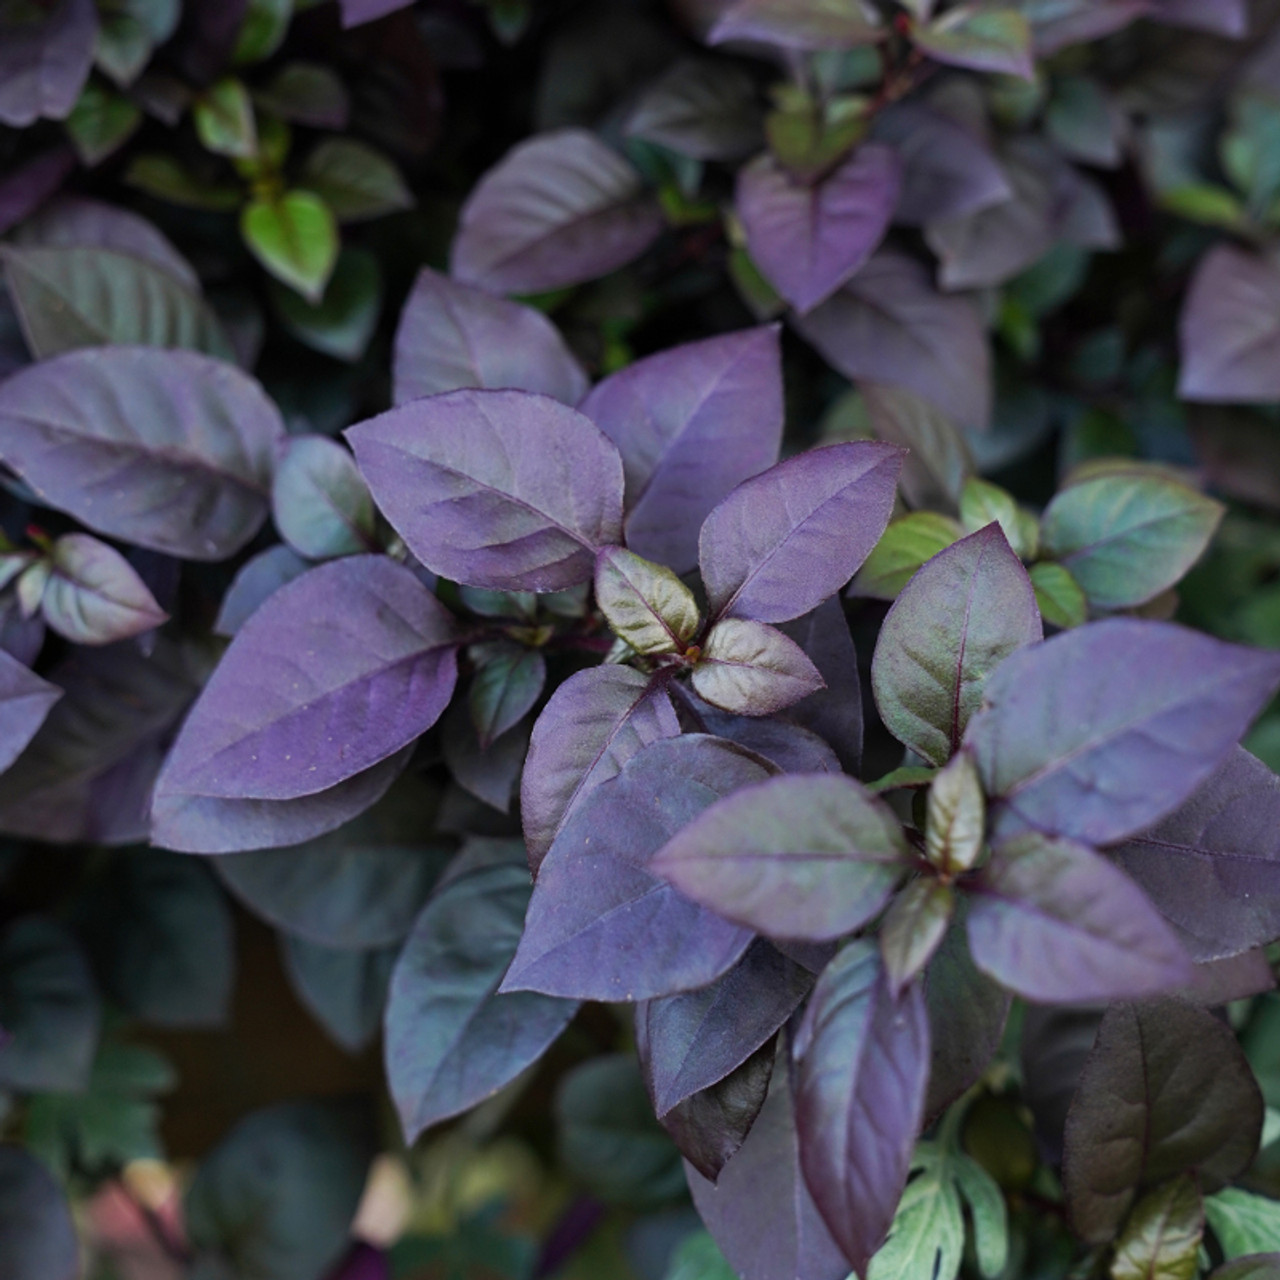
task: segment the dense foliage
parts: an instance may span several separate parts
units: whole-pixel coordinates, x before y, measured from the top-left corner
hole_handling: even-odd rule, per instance
[[[5,1280],[540,1280],[1275,1279],[1280,1268],[1280,680],[1280,4],[1263,0],[0,0],[0,1275]]]

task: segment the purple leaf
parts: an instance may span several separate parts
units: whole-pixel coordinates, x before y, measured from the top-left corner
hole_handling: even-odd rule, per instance
[[[159,639],[148,656],[134,644],[78,650],[51,673],[51,682],[64,692],[21,758],[0,779],[0,831],[47,841],[128,844],[145,837],[148,794],[161,758],[156,741],[169,733],[197,690],[179,652]]]
[[[701,656],[692,672],[692,685],[701,698],[723,710],[742,715],[767,715],[780,710],[824,687],[822,678],[801,648],[781,632],[765,624],[745,619],[727,618],[715,624],[703,643]]]
[[[578,672],[558,688],[535,723],[521,782],[521,814],[531,865],[536,870],[575,807],[597,787],[615,777],[629,759],[652,741],[676,737],[681,731],[667,693],[640,673],[626,667],[607,665]]]
[[[742,67],[723,60],[685,59],[678,62],[642,94],[624,125],[628,136],[641,138],[696,160],[735,160],[756,150],[762,139],[762,124],[755,83]]]
[[[546,661],[540,651],[498,641],[471,647],[470,656],[480,665],[469,690],[469,705],[480,748],[484,750],[525,717],[540,696],[546,680]]]
[[[217,560],[232,555],[253,537],[266,517],[274,451],[285,433],[279,412],[255,381],[231,366],[196,353],[122,347],[71,352],[25,369],[0,384],[0,455],[50,506],[66,512],[100,533],[188,559]]]
[[[1257,1150],[1264,1110],[1259,1087],[1231,1028],[1208,1011],[1173,999],[1112,1006],[1103,1018],[1067,1116],[1063,1176],[1069,1218],[1077,1233],[1092,1244],[1111,1241],[1141,1188],[1186,1171],[1196,1171],[1206,1191],[1214,1190],[1246,1169]]]
[[[396,332],[393,365],[395,403],[467,388],[522,390],[544,394],[570,405],[577,404],[589,389],[586,375],[553,323],[540,311],[500,298],[423,267],[404,306]]]
[[[169,618],[132,566],[118,551],[88,534],[66,534],[56,540],[50,558],[50,572],[41,600],[41,609],[48,626],[66,638],[81,644],[105,644],[135,636],[161,625]]]
[[[43,117],[62,121],[69,115],[91,70],[99,23],[93,0],[56,0],[52,5],[38,6],[6,5],[7,12],[0,14],[0,123],[21,130]],[[32,19],[32,13],[44,16]]]
[[[6,233],[29,216],[59,190],[76,166],[75,152],[68,146],[55,146],[39,154],[0,179],[0,236]]]
[[[1095,844],[1117,841],[1163,817],[1205,781],[1226,756],[1280,681],[1280,655],[1233,646],[1173,624],[1114,618],[1061,634],[1006,659],[986,684],[986,707],[971,721],[966,736],[993,804],[995,834],[1003,839],[1029,829]]]
[[[1048,57],[1068,46],[1095,41],[1122,29],[1149,11],[1150,0],[1073,0],[1023,0],[1022,7],[1032,25],[1034,49],[1038,57]]]
[[[962,924],[969,904],[962,894],[956,904],[956,918],[925,970],[924,988],[930,1026],[931,1056],[926,1116],[936,1117],[981,1077],[1000,1046],[1011,1003],[1010,993],[977,970],[970,955]]]
[[[766,326],[685,344],[640,360],[601,382],[582,403],[581,410],[596,423],[621,451],[626,481],[626,543],[633,551],[684,573],[697,564],[697,532],[711,509],[737,485],[776,463],[783,429],[783,387],[777,326]]]
[[[15,1143],[6,1142],[0,1146],[0,1269],[8,1280],[77,1280],[80,1274],[80,1249],[76,1228],[63,1190],[42,1160]]]
[[[883,907],[903,874],[908,851],[898,820],[884,803],[871,796],[851,777],[825,775],[786,775],[765,781],[720,800],[674,835],[651,862],[651,870],[718,914],[772,937],[821,941],[841,937],[871,920]]]
[[[637,1049],[656,1114],[661,1118],[689,1096],[722,1080],[740,1066],[781,1028],[813,986],[813,976],[762,940],[756,940],[731,970],[706,988],[641,1003],[635,1009]]]
[[[705,1178],[718,1178],[726,1163],[740,1149],[763,1108],[771,1081],[776,1053],[776,1046],[769,1041],[721,1080],[684,1099],[658,1119],[689,1164]]]
[[[5,771],[22,752],[45,720],[53,706],[64,694],[60,688],[43,680],[6,652],[0,651],[0,704],[4,707],[3,727],[0,731],[0,772]]]
[[[699,628],[700,618],[697,602],[692,592],[670,569],[647,560],[621,547],[605,547],[597,555],[594,586],[596,601],[616,635],[640,654],[663,654],[683,653]]]
[[[899,194],[899,163],[895,151],[872,142],[857,148],[839,168],[815,184],[799,182],[769,154],[762,155],[739,172],[735,208],[743,224],[751,256],[776,290],[803,314],[825,300],[861,268],[884,237]]]
[[[897,1000],[891,996],[874,943],[859,940],[846,947],[821,975],[796,1035],[793,1050],[797,1065],[795,1109],[804,1177],[827,1225],[860,1276],[865,1276],[868,1262],[886,1238],[907,1178],[911,1155],[921,1127],[930,1056],[928,1019],[922,988],[912,985]]]
[[[450,880],[433,895],[418,918],[395,967],[386,1012],[386,1064],[391,1091],[407,1142],[412,1143],[425,1129],[469,1109],[504,1086],[538,1058],[563,1031],[578,1008],[574,1002],[531,993],[497,994],[497,988],[518,946],[530,892],[528,868],[508,863],[490,866]]]
[[[156,793],[152,801],[150,838],[153,845],[185,853],[222,854],[295,845],[332,832],[378,802],[408,763],[411,747],[403,751],[325,791],[285,801],[237,800],[178,793]]]
[[[1270,769],[1242,748],[1236,748],[1216,771],[1184,804],[1156,825],[1133,836],[1111,854],[1123,870],[1137,882],[1165,916],[1177,926],[1195,959],[1206,960],[1229,956],[1280,938],[1280,781]]]
[[[157,797],[202,796],[229,799],[289,800],[327,790],[393,755],[434,724],[451,697],[456,676],[457,623],[410,571],[381,556],[347,558],[320,566],[278,590],[243,624],[183,726],[157,788]]]
[[[990,418],[990,353],[981,318],[969,300],[939,295],[930,284],[926,269],[913,259],[894,251],[880,250],[844,288],[815,311],[797,321],[799,331],[836,370],[855,380],[864,378],[908,388],[954,416],[963,425],[984,429]]]
[[[826,688],[815,692],[786,710],[786,719],[814,732],[832,747],[845,771],[857,774],[861,760],[863,729],[861,684],[856,653],[840,599],[832,598],[800,618],[782,625],[780,629],[800,645],[826,682]]]
[[[719,737],[726,738],[767,759],[783,772],[805,774],[842,772],[840,762],[830,746],[815,733],[779,718],[742,716],[720,711],[698,699],[697,714],[708,731]]]
[[[899,156],[901,172],[900,193],[894,215],[895,222],[919,227],[931,222],[964,216],[1008,199],[1013,193],[999,163],[987,145],[958,122],[916,101],[898,102],[876,115],[872,137],[893,146]]]
[[[1177,393],[1187,400],[1218,402],[1265,402],[1280,399],[1280,268],[1262,256],[1221,244],[1209,252],[1200,263],[1184,303],[1180,328],[1182,366]]]
[[[1026,17],[1014,8],[988,8],[973,4],[966,4],[948,10],[943,16],[926,24],[912,23],[909,36],[916,46],[934,60],[943,64],[984,72],[1010,75],[1034,82],[1035,73],[1031,49],[1031,29]]]
[[[287,546],[278,544],[254,556],[240,568],[223,598],[213,630],[218,635],[230,638],[271,594],[313,566]]]
[[[413,0],[340,0],[340,6],[343,26],[348,28],[372,21],[409,6]]]
[[[350,1253],[328,1280],[392,1280],[391,1264],[388,1254],[364,1242],[358,1242],[352,1246]]]
[[[459,786],[486,805],[503,813],[509,813],[529,741],[529,725],[519,725],[488,745],[483,745],[468,706],[460,700],[453,704],[441,723],[440,733],[445,764]]]
[[[1280,1252],[1268,1252],[1244,1255],[1222,1264],[1209,1273],[1209,1280],[1275,1280],[1280,1274]]]
[[[1029,834],[1002,845],[972,885],[973,898],[966,922],[971,952],[977,966],[1010,990],[1037,1003],[1076,1003],[1136,998],[1167,991],[1191,980],[1192,972],[1188,956],[1173,931],[1138,888],[1106,860],[1083,845]]]
[[[765,764],[725,741],[697,734],[655,742],[626,763],[616,779],[594,790],[569,817],[541,865],[520,947],[501,989],[539,991],[576,998],[612,1001],[644,1000],[705,986],[733,966],[746,950],[753,934],[695,905],[654,874],[649,865],[654,854],[692,818],[724,795],[769,776]]]
[[[191,291],[200,292],[200,282],[195,270],[163,233],[143,217],[127,209],[79,196],[66,196],[51,204],[24,224],[14,239],[17,244],[57,248],[85,247],[105,249],[139,258],[163,269]]]
[[[464,390],[403,405],[351,428],[345,433],[379,506],[421,562],[437,574],[465,584],[503,590],[557,591],[591,579],[597,548],[622,541],[622,464],[612,444],[585,416],[547,397],[524,392]]]
[[[1148,0],[1148,15],[1152,20],[1202,31],[1221,36],[1238,39],[1245,37],[1249,30],[1249,8],[1246,0]]]
[[[933,876],[916,878],[896,894],[880,925],[878,940],[890,992],[895,999],[921,972],[936,952],[947,932],[955,906],[955,898],[950,886]]]
[[[272,483],[272,508],[275,524],[284,540],[301,556],[318,560],[377,550],[374,503],[350,453],[329,437],[302,434],[291,436],[280,457]]]
[[[860,0],[738,0],[726,9],[707,35],[707,42],[713,45],[730,41],[762,42],[796,50],[845,49],[879,41],[887,35],[886,29],[879,25],[878,16]]]
[[[869,553],[887,525],[905,452],[895,446],[855,441],[815,449],[781,463],[737,487],[706,518],[699,537],[699,555],[711,616],[744,618],[773,623],[791,620],[811,611],[842,588]]]
[[[1215,1008],[1243,999],[1273,991],[1277,985],[1277,979],[1271,968],[1265,947],[1258,947],[1228,957],[1195,963],[1193,980],[1179,994],[1191,1002]]]
[[[740,1150],[726,1163],[714,1184],[686,1164],[686,1173],[696,1209],[735,1273],[745,1280],[846,1280],[850,1266],[823,1221],[800,1172],[798,1140],[787,1070],[773,1072],[773,1081],[764,1105]]]
[[[643,194],[640,176],[631,165],[592,134],[579,128],[541,134],[518,145],[480,179],[463,207],[451,257],[451,274],[461,281],[497,292],[533,293],[566,287],[602,276],[636,259],[660,233],[663,223],[657,204]]]
[[[968,722],[980,705],[988,676],[1013,652],[1042,639],[1042,625],[1030,579],[995,522],[938,553],[914,574],[886,616],[872,661],[872,687],[883,723],[897,738],[935,766],[944,764],[956,752]]]

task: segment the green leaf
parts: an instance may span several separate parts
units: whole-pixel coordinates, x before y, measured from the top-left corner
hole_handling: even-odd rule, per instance
[[[619,547],[607,547],[598,552],[595,575],[596,600],[616,635],[641,654],[665,654],[682,652],[698,629],[700,618],[697,602],[692,592],[672,570]]]
[[[884,917],[878,936],[883,961],[891,989],[895,996],[922,971],[939,946],[954,912],[954,896],[950,888],[935,877],[927,876],[912,881],[896,895]]]
[[[320,197],[308,191],[292,190],[275,200],[256,199],[247,205],[241,214],[241,232],[247,246],[269,272],[314,304],[320,303],[336,264],[339,248],[338,231],[332,212]]]
[[[346,127],[349,113],[349,98],[341,78],[326,65],[303,62],[290,62],[283,66],[264,89],[255,91],[255,100],[260,107],[284,120],[319,128],[342,129]]]
[[[933,1165],[906,1186],[887,1241],[871,1259],[866,1280],[954,1280],[962,1262],[965,1233],[961,1204],[954,1185],[941,1165]]]
[[[195,102],[192,109],[197,134],[204,147],[212,153],[238,159],[252,159],[257,153],[257,136],[252,103],[245,85],[237,77],[227,76],[215,82]]]
[[[894,599],[919,567],[926,561],[958,540],[964,532],[958,522],[946,516],[930,511],[918,511],[910,514],[890,524],[854,579],[854,589],[856,594],[884,600]]]
[[[1249,221],[1243,203],[1227,189],[1207,183],[1189,183],[1167,189],[1159,193],[1158,202],[1166,211],[1202,224],[1236,231],[1247,226]]]
[[[1103,474],[1063,490],[1049,503],[1042,520],[1043,553],[1068,568],[1085,593],[1091,607],[1098,612],[1129,608],[1145,603],[1175,584],[1204,552],[1222,516],[1223,506],[1179,482],[1155,475]]]
[[[1198,1269],[1198,1256],[1204,1229],[1205,1216],[1199,1190],[1192,1176],[1184,1176],[1167,1181],[1142,1197],[1134,1207],[1116,1244],[1111,1269],[1112,1280],[1194,1280]]]
[[[699,1230],[688,1236],[676,1249],[663,1280],[737,1280],[737,1273],[731,1268],[710,1234],[704,1230]]]
[[[1008,1216],[1004,1196],[999,1186],[982,1165],[965,1155],[950,1157],[949,1165],[961,1193],[968,1205],[973,1225],[974,1240],[979,1269],[988,1280],[993,1280],[1004,1271],[1008,1259],[1009,1243]]]
[[[340,222],[352,222],[370,219],[412,207],[414,200],[395,165],[383,154],[364,144],[348,138],[328,138],[319,143],[309,155],[299,178],[299,184],[322,198]]]
[[[934,777],[928,793],[927,812],[926,856],[932,864],[947,873],[959,873],[970,870],[976,865],[985,844],[985,800],[980,779],[972,757],[965,752],[955,755]]]
[[[500,642],[490,645],[472,647],[491,650],[472,683],[469,694],[470,711],[482,751],[520,720],[532,709],[542,691],[546,676],[546,663],[540,652],[517,645]]]
[[[1250,210],[1257,219],[1264,217],[1280,194],[1280,99],[1268,93],[1244,91],[1237,96],[1232,105],[1233,126],[1222,138],[1220,151],[1223,167],[1237,188],[1247,196]]]
[[[127,98],[96,81],[89,81],[66,121],[68,134],[82,162],[89,167],[94,167],[116,151],[137,130],[142,120],[141,110]]]
[[[122,89],[131,85],[144,68],[155,47],[165,42],[174,34],[180,15],[180,0],[99,0],[99,26],[95,55],[96,65]]]
[[[1044,561],[1031,566],[1029,573],[1043,621],[1062,630],[1082,625],[1088,617],[1088,603],[1083,590],[1067,568],[1054,562]]]
[[[232,60],[237,66],[262,61],[274,54],[283,41],[288,29],[293,10],[292,0],[250,0],[240,28]]]
[[[555,1103],[559,1151],[564,1167],[602,1201],[637,1208],[652,1207],[685,1195],[685,1181],[680,1154],[654,1118],[635,1057],[619,1054],[594,1058],[577,1067],[563,1079]]]
[[[1204,1200],[1206,1218],[1227,1260],[1272,1249],[1280,1239],[1280,1202],[1236,1188],[1227,1188]]]
[[[950,10],[940,18],[927,25],[911,23],[910,38],[919,48],[939,62],[971,69],[1016,76],[1028,81],[1035,80],[1031,49],[1031,29],[1026,16],[1012,8],[985,8],[970,3]]]
[[[998,486],[974,476],[964,482],[960,497],[960,515],[965,531],[972,533],[993,522],[999,523],[1011,547],[1020,558],[1027,560],[1035,556],[1040,535],[1033,519],[1021,509],[1010,493]]]
[[[1122,153],[1118,125],[1124,118],[1112,105],[1106,92],[1096,80],[1083,76],[1064,76],[1055,84],[1052,98],[1045,112],[1045,125],[1048,136],[1066,156],[1086,164],[1112,168],[1120,164]]]
[[[102,248],[7,248],[3,252],[6,280],[31,351],[39,360],[79,347],[124,344],[185,348],[232,360],[235,355],[219,322],[203,299],[162,267],[129,255]]]
[[[374,503],[349,451],[337,441],[322,436],[304,435],[292,437],[277,465],[272,485],[272,514],[283,539],[300,555],[316,561],[369,551],[376,547]]]
[[[272,300],[285,328],[308,347],[341,360],[354,363],[362,357],[376,328],[382,305],[382,281],[380,268],[374,255],[363,249],[343,249],[321,301],[313,306],[293,290],[272,282]]]
[[[148,153],[134,156],[122,177],[125,183],[161,200],[189,208],[218,212],[227,212],[239,208],[242,198],[240,189],[233,184],[205,181],[188,171],[179,161],[165,154]]]

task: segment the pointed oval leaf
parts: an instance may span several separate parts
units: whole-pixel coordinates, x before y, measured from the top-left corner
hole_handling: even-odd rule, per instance
[[[377,804],[336,831],[294,847],[233,854],[217,859],[214,865],[220,880],[254,913],[282,931],[327,948],[370,950],[389,946],[404,938],[451,854],[448,847],[428,838],[432,808],[421,778],[410,773],[397,780]]]
[[[320,198],[338,221],[343,223],[363,221],[413,207],[414,199],[394,163],[379,151],[350,137],[329,137],[318,143],[308,156],[299,175],[299,184]]]
[[[279,939],[286,976],[299,1000],[335,1042],[352,1054],[359,1053],[370,1045],[380,1028],[390,979],[399,951],[398,947],[367,951],[331,949],[290,935],[280,935]]]
[[[0,772],[6,770],[22,752],[42,725],[53,706],[63,695],[63,690],[37,676],[7,652],[0,650],[0,704],[3,708],[2,728],[0,732]]]
[[[717,802],[671,838],[653,860],[651,868],[688,896],[724,916],[779,939],[832,940],[859,927],[880,912],[903,872],[907,850],[900,826],[890,810],[849,777],[790,775],[767,780]]]
[[[469,585],[504,590],[555,591],[590,580],[597,548],[622,542],[622,466],[617,451],[587,417],[547,397],[524,392],[464,390],[403,405],[349,429],[345,434],[380,507],[420,561],[441,576]]]
[[[1236,1176],[1250,1163],[1257,1148],[1263,1116],[1262,1099],[1251,1070],[1230,1028],[1205,1009],[1167,999],[1139,1004],[1113,1004],[1102,1020],[1067,1116],[1063,1173],[1067,1207],[1073,1228],[1088,1242],[1101,1243],[1112,1240],[1142,1187],[1190,1170],[1198,1173],[1202,1184],[1214,1187]]]
[[[981,319],[969,300],[941,295],[934,290],[922,265],[895,251],[881,250],[837,293],[821,306],[796,321],[798,330],[836,370],[855,380],[866,378],[910,389],[951,414],[963,425],[983,429],[990,419],[990,352]]]
[[[740,485],[709,514],[699,535],[699,555],[712,616],[745,618],[763,622],[784,622],[809,612],[838,591],[858,569],[886,528],[905,451],[892,445],[854,441],[812,450],[779,464]]]
[[[976,767],[968,753],[959,753],[935,774],[930,785],[927,802],[926,855],[931,863],[945,873],[967,872],[977,863],[985,844],[985,801]]]
[[[808,614],[782,625],[781,629],[803,649],[826,683],[825,689],[819,690],[787,709],[786,719],[815,733],[831,746],[845,772],[857,774],[861,763],[863,731],[862,696],[857,657],[843,607],[838,597],[833,597]]]
[[[426,1129],[468,1109],[500,1089],[538,1059],[569,1023],[577,1008],[576,1002],[527,992],[496,994],[518,945],[531,888],[527,867],[508,864],[481,869],[452,880],[435,893],[419,916],[395,966],[386,1013],[386,1058],[389,1083],[407,1141],[411,1143]]]
[[[663,223],[657,205],[643,196],[639,174],[624,159],[586,130],[567,129],[537,136],[515,147],[479,181],[463,208],[451,255],[451,274],[463,282],[499,292],[532,293],[565,287],[607,274],[639,256],[659,234]]]
[[[1223,505],[1184,485],[1156,476],[1103,475],[1066,488],[1054,498],[1044,512],[1041,529],[1043,552],[1068,570],[1096,611],[1112,611],[1142,605],[1178,582],[1203,553],[1223,516]]]
[[[93,0],[61,0],[55,5],[31,9],[14,5],[0,19],[0,122],[16,129],[26,128],[41,117],[64,120],[71,111],[91,70],[99,24]]]
[[[1116,1244],[1111,1269],[1112,1280],[1195,1280],[1199,1270],[1199,1253],[1204,1232],[1205,1214],[1200,1192],[1193,1178],[1184,1175],[1163,1184],[1147,1194],[1135,1205]]]
[[[1083,590],[1067,568],[1050,561],[1042,561],[1031,566],[1028,571],[1036,596],[1037,605],[1045,624],[1064,630],[1084,624],[1088,616],[1088,601]]]
[[[780,294],[802,314],[819,305],[856,273],[883,239],[899,195],[899,163],[894,150],[871,142],[856,149],[846,161],[821,181],[810,185],[798,181],[769,154],[762,155],[739,172],[735,206],[744,228],[751,257]]]
[[[157,796],[195,795],[231,799],[287,800],[315,794],[344,781],[399,751],[433,724],[449,702],[456,676],[457,624],[411,571],[384,557],[350,557],[318,567],[278,591],[242,626],[183,726],[157,786]]]
[[[314,305],[319,304],[336,265],[340,244],[334,215],[320,197],[307,190],[290,190],[275,199],[253,199],[241,212],[241,232],[246,245],[267,271],[300,294]]]
[[[616,635],[639,654],[682,653],[698,629],[700,617],[696,600],[692,592],[670,569],[643,558],[621,547],[605,547],[597,554],[594,588],[597,603]]]
[[[904,1187],[923,1116],[929,1061],[929,1027],[922,988],[915,984],[896,999],[890,994],[874,943],[860,941],[848,945],[821,975],[795,1037],[796,1081],[796,1122],[800,1137],[800,1157],[805,1179],[826,1223],[859,1274],[864,1274],[872,1255],[885,1243]]]
[[[738,0],[727,6],[707,36],[707,43],[714,44],[737,40],[769,43],[790,49],[807,50],[854,47],[880,41],[887,34],[873,11],[858,0]]]
[[[265,518],[274,450],[285,434],[280,414],[256,382],[233,367],[200,355],[134,347],[72,352],[21,371],[0,384],[0,455],[46,502],[100,533],[188,559],[215,560],[231,556],[253,537]]]
[[[914,880],[895,896],[881,924],[878,939],[889,988],[895,997],[922,972],[943,940],[954,910],[954,897],[949,886],[932,876]]]
[[[813,986],[812,974],[763,940],[755,940],[735,967],[715,982],[698,990],[642,1003],[635,1008],[637,1048],[655,1113],[661,1118],[686,1098],[723,1080],[769,1040],[788,1019]]]
[[[1193,978],[1190,960],[1176,935],[1138,888],[1097,853],[1073,842],[1029,835],[1000,846],[973,886],[967,928],[971,954],[978,967],[1010,990],[1036,1003],[1080,1003],[1136,998],[1176,989]]]
[[[965,738],[975,755],[993,811],[996,835],[1005,837],[1030,829],[1098,845],[1120,840],[1170,812],[1215,771],[1280,682],[1280,656],[1230,645],[1175,625],[1131,619],[1111,619],[1059,634],[1045,643],[1009,656],[986,684],[986,708],[972,720]]]
[[[237,573],[223,598],[213,629],[215,634],[231,638],[247,619],[273,592],[314,566],[283,544],[278,544],[250,558]]]
[[[175,278],[170,271],[148,260],[108,247],[6,247],[3,255],[5,278],[29,347],[36,359],[45,359],[76,348],[129,344],[200,351],[230,361],[234,351],[219,320],[193,287]]]
[[[521,815],[531,863],[535,871],[574,808],[597,787],[615,777],[628,760],[651,742],[680,735],[680,727],[668,694],[642,674],[627,667],[607,665],[578,672],[556,690],[535,724],[521,780]]]
[[[252,102],[244,83],[235,76],[224,76],[217,80],[195,99],[192,105],[191,114],[198,138],[205,149],[217,155],[252,160],[258,153],[258,139]]]
[[[765,763],[727,742],[700,734],[655,742],[628,761],[614,780],[595,789],[569,817],[540,867],[523,938],[502,990],[534,990],[577,998],[629,1002],[665,996],[707,985],[737,963],[752,939],[751,931],[726,921],[685,898],[650,868],[653,855],[681,828],[720,797],[769,776]]]
[[[780,631],[759,622],[737,618],[726,618],[712,626],[692,675],[692,686],[703,699],[722,710],[745,715],[765,715],[776,712],[823,688],[824,680],[799,646]]]
[[[1261,1252],[1275,1242],[1280,1231],[1280,1202],[1230,1186],[1207,1198],[1204,1203],[1208,1223],[1226,1258],[1233,1259]]]
[[[908,448],[910,452],[904,464],[901,485],[904,497],[910,506],[956,513],[963,485],[975,470],[975,464],[963,435],[948,414],[910,391],[863,381],[860,391],[872,426],[878,438]]]
[[[301,435],[291,437],[280,459],[272,483],[272,509],[275,523],[285,541],[301,556],[318,560],[368,552],[375,547],[375,513],[372,499],[350,453],[337,442],[323,436]]]
[[[965,1224],[960,1199],[952,1179],[939,1169],[931,1169],[924,1172],[906,1187],[896,1211],[888,1238],[871,1259],[866,1280],[915,1280],[926,1275],[941,1280],[954,1280],[964,1255]]]
[[[641,138],[696,160],[734,160],[753,152],[762,140],[762,123],[754,81],[742,68],[727,62],[702,59],[685,59],[678,62],[642,94],[627,119],[625,128],[628,136]]]
[[[696,566],[698,532],[710,510],[737,485],[776,463],[783,429],[783,389],[778,327],[767,326],[684,344],[644,358],[601,381],[580,406],[622,453],[626,485],[626,543],[632,550],[682,573]]]
[[[921,566],[961,538],[964,531],[955,519],[934,511],[916,511],[892,522],[864,563],[848,592],[849,596],[865,596],[875,599],[894,600]]]
[[[396,330],[393,369],[395,403],[467,388],[514,389],[545,394],[572,406],[581,401],[588,388],[587,376],[552,322],[540,311],[500,298],[423,267],[406,302]]]
[[[928,23],[911,23],[910,37],[914,44],[937,62],[978,71],[1016,76],[1026,80],[1035,80],[1031,43],[1031,29],[1026,16],[1014,8],[991,8],[967,3],[949,10],[940,18]]]
[[[1211,249],[1199,266],[1184,303],[1180,329],[1182,364],[1178,392],[1185,399],[1212,402],[1267,402],[1280,398],[1280,270],[1265,258],[1224,244]]]
[[[41,598],[41,609],[48,626],[61,635],[79,644],[105,644],[135,636],[163,624],[168,618],[134,568],[118,551],[88,534],[67,534],[56,540],[50,560],[51,571]]]
[[[935,766],[944,764],[957,750],[966,727],[982,701],[987,679],[1012,652],[1042,639],[1042,626],[1029,577],[998,526],[993,524],[945,549],[922,566],[901,592],[883,623],[872,664],[872,687],[883,722],[897,738]]]
[[[987,1280],[994,1280],[1004,1272],[1009,1254],[1009,1216],[1002,1189],[980,1163],[961,1154],[952,1163],[956,1184],[968,1206],[973,1223],[974,1242],[980,1271]]]
[[[765,1104],[741,1147],[725,1165],[714,1184],[686,1163],[686,1175],[696,1208],[735,1273],[744,1280],[776,1280],[780,1275],[800,1280],[846,1280],[850,1265],[824,1223],[800,1171],[797,1133],[787,1070],[776,1070]]]
[[[487,750],[493,742],[522,720],[540,698],[546,679],[546,661],[540,651],[499,642],[491,655],[487,654],[471,685],[469,700],[471,716],[481,750]],[[484,646],[473,646],[472,656],[476,658],[476,651]]]
[[[1280,779],[1259,760],[1238,746],[1211,776],[1183,805],[1152,827],[1131,837],[1110,854],[1177,928],[1193,957],[1202,961],[1233,955],[1280,938]]]
[[[269,290],[273,306],[282,324],[297,339],[314,350],[349,363],[358,362],[368,349],[381,314],[383,288],[381,267],[372,252],[357,248],[348,248],[341,251],[321,301],[314,306],[290,288],[271,282]]]
[[[60,1186],[42,1162],[20,1146],[7,1142],[0,1145],[0,1269],[9,1280],[76,1280],[80,1273],[79,1243],[70,1209]]]

